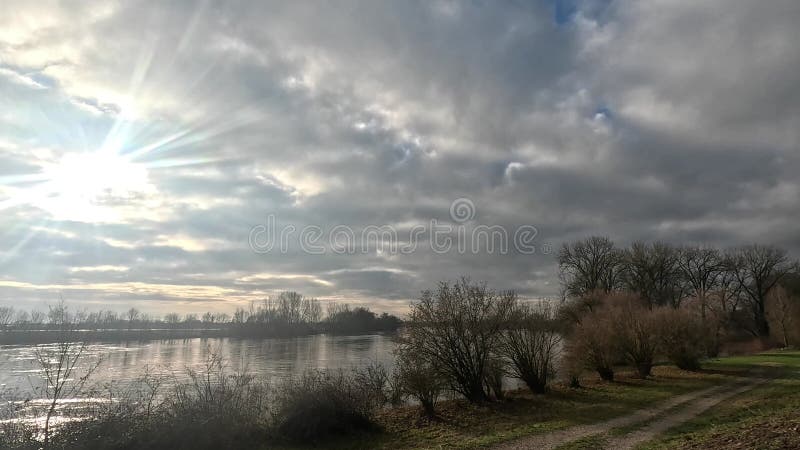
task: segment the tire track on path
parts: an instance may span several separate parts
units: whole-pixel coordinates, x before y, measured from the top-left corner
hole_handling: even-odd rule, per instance
[[[615,428],[624,427],[651,420],[671,409],[683,404],[705,396],[713,395],[731,388],[731,384],[726,384],[680,395],[669,399],[655,407],[641,409],[632,413],[598,423],[572,426],[564,429],[526,437],[496,446],[495,450],[548,449],[552,449],[564,444],[595,435],[606,433]]]
[[[659,418],[641,428],[621,436],[610,439],[605,446],[609,449],[622,450],[632,449],[641,444],[651,440],[662,433],[695,417],[714,406],[730,398],[748,391],[769,381],[767,378],[757,378],[731,390],[722,392],[702,398],[690,403],[682,409]]]

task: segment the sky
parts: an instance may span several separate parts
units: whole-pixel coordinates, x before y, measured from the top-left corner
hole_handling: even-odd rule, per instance
[[[124,310],[132,306],[154,314],[231,310],[286,290],[402,314],[420,291],[463,275],[532,299],[559,295],[555,254],[562,243],[592,235],[608,235],[622,246],[639,239],[729,247],[750,243],[777,244],[796,256],[800,251],[800,3],[795,0],[659,0],[307,2],[229,1],[3,1],[0,33],[0,304],[34,309],[62,298],[79,308]]]

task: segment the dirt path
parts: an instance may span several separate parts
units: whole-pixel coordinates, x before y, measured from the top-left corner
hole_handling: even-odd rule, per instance
[[[609,449],[620,450],[631,449],[654,438],[658,435],[697,416],[708,409],[734,396],[748,391],[770,380],[763,378],[759,378],[750,381],[740,386],[702,398],[675,412],[659,418],[639,429],[622,436],[610,439],[605,446]]]
[[[655,407],[642,409],[630,414],[599,423],[573,426],[562,430],[531,436],[494,447],[499,450],[546,449],[552,449],[564,444],[590,436],[606,433],[612,429],[632,425],[650,420],[675,407],[702,397],[716,394],[721,395],[726,395],[725,390],[731,389],[731,385],[727,384],[689,393],[674,397]]]

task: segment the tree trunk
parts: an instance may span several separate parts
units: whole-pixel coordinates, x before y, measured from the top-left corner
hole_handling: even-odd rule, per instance
[[[44,449],[47,449],[49,447],[50,429],[49,425],[50,425],[51,418],[54,412],[56,404],[55,399],[54,400],[49,407],[47,414],[45,423],[44,436]]]
[[[524,381],[531,391],[536,394],[542,394],[546,393],[546,384],[537,377],[526,377]]]
[[[464,396],[472,403],[477,403],[475,404],[484,403],[487,399],[487,395],[484,389],[482,381],[478,383],[473,383],[469,388],[468,393]]]
[[[781,322],[782,327],[782,331],[784,344],[784,348],[788,348],[789,344],[787,328],[785,324],[785,317]]]
[[[607,381],[613,381],[614,377],[614,372],[612,368],[608,367],[599,367],[596,369],[601,379]]]
[[[435,407],[433,402],[432,401],[423,399],[422,401],[421,399],[421,406],[422,404],[424,414],[427,418],[432,419],[436,417]]]
[[[759,314],[756,318],[756,326],[757,332],[759,337],[764,338],[768,338],[770,335],[770,328],[769,324],[767,320],[763,314]]]
[[[652,363],[650,362],[645,362],[637,364],[637,371],[639,375],[641,378],[645,378],[651,375]]]

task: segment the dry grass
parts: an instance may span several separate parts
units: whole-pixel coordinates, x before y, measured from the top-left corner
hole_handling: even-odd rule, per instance
[[[660,439],[643,446],[650,449],[671,449],[675,448],[696,449],[791,449],[800,448],[800,352],[773,352],[744,357],[723,358],[713,363],[712,367],[724,369],[735,369],[745,367],[759,367],[781,375],[769,383],[730,400],[686,423],[670,431]]]
[[[533,395],[526,389],[509,392],[506,401],[475,405],[463,400],[441,401],[437,418],[433,420],[422,418],[418,407],[412,406],[387,409],[378,413],[376,420],[383,430],[379,433],[368,434],[329,443],[330,448],[390,449],[401,448],[479,448],[516,438],[565,428],[573,425],[593,423],[625,414],[676,395],[714,385],[736,373],[736,369],[696,373],[665,366],[656,366],[650,379],[641,379],[633,369],[620,369],[616,382],[603,382],[595,375],[588,373],[581,389],[572,389],[560,384],[554,385],[547,395]]]

